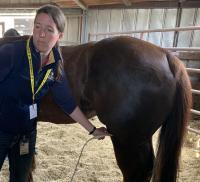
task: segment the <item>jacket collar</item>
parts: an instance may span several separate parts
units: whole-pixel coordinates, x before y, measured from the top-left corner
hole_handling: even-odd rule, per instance
[[[49,58],[49,59],[46,65],[50,65],[51,64],[56,63],[61,60],[61,56],[59,52],[57,47],[55,45],[50,53]],[[35,47],[33,43],[33,38],[31,35],[30,42],[30,47],[32,54],[32,55],[36,56],[37,59],[40,60],[40,53]]]

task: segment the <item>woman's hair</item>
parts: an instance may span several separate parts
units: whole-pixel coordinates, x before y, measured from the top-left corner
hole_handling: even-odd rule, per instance
[[[59,7],[52,5],[48,4],[48,5],[41,6],[36,12],[36,14],[35,18],[36,20],[37,15],[41,14],[42,13],[48,14],[49,17],[51,17],[56,25],[59,32],[63,33],[65,28],[65,16],[61,9]],[[35,20],[33,21],[35,22]]]
[[[57,28],[60,33],[63,33],[65,28],[65,16],[61,9],[58,7],[57,6],[48,4],[48,5],[41,6],[36,12],[36,14],[35,19],[37,18],[37,14],[38,15],[42,13],[44,13],[46,14],[53,19],[54,23],[55,23]],[[63,69],[64,69],[63,60],[60,48],[57,42],[56,46],[60,54],[61,58],[61,60],[59,62],[57,71],[57,75],[56,80],[59,80],[60,76],[61,77]],[[35,24],[35,20],[34,19],[34,22]]]

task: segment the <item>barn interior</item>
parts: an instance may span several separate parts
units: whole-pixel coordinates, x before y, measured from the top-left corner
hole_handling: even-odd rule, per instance
[[[77,45],[93,41],[98,41],[102,39],[117,36],[121,36],[126,35],[136,37],[170,50],[183,61],[186,66],[191,79],[193,90],[193,107],[191,111],[192,117],[195,121],[195,125],[191,124],[190,132],[192,132],[199,137],[200,131],[200,68],[200,0],[1,0],[0,3],[0,39],[6,31],[11,28],[15,28],[21,35],[31,35],[33,26],[34,16],[37,9],[39,7],[46,4],[53,4],[59,6],[64,12],[66,19],[66,26],[63,38],[60,43],[62,46]]]

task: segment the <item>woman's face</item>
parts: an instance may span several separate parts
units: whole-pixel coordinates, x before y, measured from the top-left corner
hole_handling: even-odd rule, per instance
[[[55,45],[60,38],[62,38],[63,34],[64,33],[59,32],[54,21],[53,20],[49,15],[44,13],[41,13],[36,16],[36,17],[33,30],[33,41],[35,48],[41,52],[41,53],[48,54]]]

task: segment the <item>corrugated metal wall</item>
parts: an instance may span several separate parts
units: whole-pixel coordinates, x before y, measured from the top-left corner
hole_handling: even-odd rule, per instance
[[[177,9],[111,9],[109,10],[89,10],[88,15],[88,32],[91,33],[114,32],[140,30],[152,29],[165,28],[172,28],[176,27],[177,17]],[[154,33],[144,34],[143,39],[164,47],[172,47],[174,39],[174,32],[167,32],[163,33]],[[180,27],[200,25],[200,8],[191,8],[187,9],[183,9],[181,14]],[[195,31],[180,32],[179,34],[177,46],[181,47],[200,46],[200,31],[197,30]],[[109,36],[102,35],[97,36],[92,36],[89,40],[100,40]],[[136,34],[131,36],[140,37]]]
[[[76,10],[70,9],[66,10],[67,9],[63,10],[66,18],[66,25],[63,40],[62,38],[61,44],[66,45],[76,45],[81,43],[81,32],[82,26],[81,28],[82,22],[82,11],[80,10]]]

